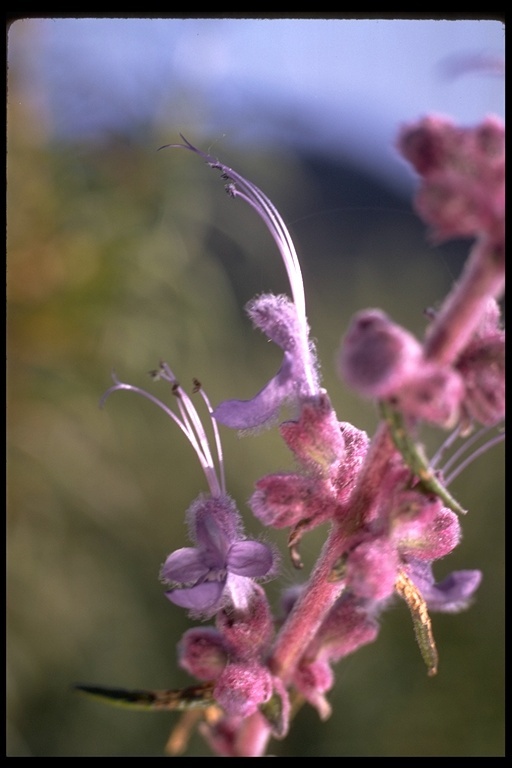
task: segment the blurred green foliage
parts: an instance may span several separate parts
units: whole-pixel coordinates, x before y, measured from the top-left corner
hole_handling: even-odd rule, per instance
[[[193,682],[177,667],[176,644],[190,622],[181,610],[167,602],[157,578],[160,565],[170,551],[187,543],[183,512],[206,485],[194,453],[179,430],[149,403],[128,393],[115,394],[102,411],[97,407],[114,367],[120,378],[168,397],[164,383],[153,383],[146,373],[165,358],[186,388],[198,376],[212,400],[250,396],[264,384],[279,364],[279,352],[251,330],[241,307],[255,292],[288,290],[284,270],[268,233],[252,211],[223,194],[219,177],[188,152],[154,149],[178,138],[172,125],[164,134],[149,127],[137,135],[109,137],[97,144],[55,145],[26,94],[18,100],[15,80],[10,91],[8,129],[8,750],[9,756],[160,756],[177,715],[118,711],[78,697],[69,690],[73,682],[148,688],[179,687]],[[441,660],[438,678],[428,679],[416,647],[407,609],[401,605],[384,615],[379,640],[341,663],[330,699],[335,714],[323,724],[312,709],[302,709],[286,742],[271,745],[275,755],[470,756],[503,754],[503,555],[504,541],[503,452],[500,447],[478,461],[453,487],[467,509],[462,545],[436,570],[440,576],[455,568],[481,568],[485,575],[474,606],[465,614],[432,617]],[[212,150],[267,192],[291,226],[304,267],[309,318],[322,363],[324,381],[340,417],[372,432],[377,421],[372,405],[360,402],[335,376],[334,354],[353,311],[379,305],[420,336],[424,324],[422,310],[442,299],[461,266],[460,249],[429,247],[422,224],[392,195],[368,199],[352,173],[333,158],[311,159],[280,146],[231,152],[228,141]],[[274,430],[243,438],[222,431],[229,491],[238,502],[250,533],[261,536],[261,526],[250,517],[245,503],[258,476],[290,467],[290,458]],[[289,586],[298,579],[285,555],[285,534],[267,533],[284,552],[282,578],[268,587],[276,606],[281,586]],[[303,549],[307,573],[326,535],[323,529],[306,538]],[[208,756],[208,748],[194,736],[188,753]],[[433,447],[441,436],[425,435]],[[194,125],[186,135],[194,142]]]

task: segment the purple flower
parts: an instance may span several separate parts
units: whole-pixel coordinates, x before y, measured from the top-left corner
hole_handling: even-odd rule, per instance
[[[482,576],[481,572],[477,570],[469,570],[455,571],[449,574],[443,581],[436,583],[433,575],[431,562],[417,560],[409,560],[408,569],[410,577],[421,593],[427,604],[429,610],[448,613],[456,613],[466,609],[471,604],[473,596],[481,582]]]
[[[223,456],[218,430],[208,398],[196,380],[193,391],[200,392],[210,414],[215,441],[216,462],[200,417],[190,398],[177,381],[172,371],[166,363],[161,363],[158,371],[153,374],[154,378],[162,379],[170,383],[178,406],[179,416],[163,402],[150,393],[138,387],[121,382],[114,376],[114,385],[103,395],[102,404],[113,391],[128,390],[141,395],[157,405],[180,427],[196,452],[209,486],[210,495],[201,495],[189,508],[188,517],[191,538],[198,546],[178,549],[168,557],[161,570],[161,578],[171,586],[166,595],[171,602],[190,610],[193,616],[212,615],[226,603],[242,612],[247,610],[256,587],[253,579],[270,575],[274,561],[273,551],[266,544],[243,539],[240,517],[233,501],[226,495]]]
[[[191,150],[202,157],[210,167],[220,170],[226,183],[226,191],[234,198],[239,197],[255,210],[267,226],[281,254],[289,278],[293,302],[284,296],[262,295],[248,304],[247,311],[254,325],[259,328],[284,351],[284,360],[276,376],[251,400],[230,400],[222,402],[213,412],[215,419],[226,426],[240,430],[250,430],[267,424],[277,417],[281,405],[290,400],[300,402],[309,397],[319,394],[319,386],[315,353],[309,337],[309,330],[306,316],[304,289],[300,266],[293,242],[284,221],[272,203],[262,191],[235,171],[192,145],[182,136],[185,143],[180,145],[167,145]]]
[[[214,416],[218,422],[232,428],[241,430],[250,429],[267,424],[276,418],[282,405],[289,401],[305,401],[311,394],[313,381],[317,392],[316,375],[312,345],[302,331],[295,305],[285,296],[275,296],[270,294],[261,296],[248,303],[247,311],[254,325],[259,328],[284,351],[283,361],[278,372],[259,393],[249,400],[228,400],[221,403],[214,411]]]
[[[172,603],[188,609],[195,615],[211,615],[227,603],[242,611],[247,608],[254,590],[253,579],[267,576],[271,570],[274,558],[271,549],[261,542],[242,539],[239,533],[239,517],[234,503],[226,496],[216,497],[200,496],[191,506],[188,513],[192,539],[197,543],[196,547],[179,549],[168,557],[161,570],[161,579],[172,586],[165,594]]]

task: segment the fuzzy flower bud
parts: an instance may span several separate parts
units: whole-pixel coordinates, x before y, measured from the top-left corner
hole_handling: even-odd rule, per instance
[[[339,372],[348,384],[363,396],[381,400],[392,399],[402,412],[417,419],[447,426],[451,425],[457,420],[461,400],[464,394],[464,386],[459,374],[447,366],[442,367],[424,360],[422,348],[419,342],[407,331],[391,321],[386,314],[378,310],[366,310],[355,315],[343,341],[339,359]]]
[[[294,686],[311,705],[316,708],[319,715],[322,720],[328,719],[331,714],[331,707],[323,694],[331,689],[334,681],[334,675],[329,663],[322,659],[308,661],[302,660],[298,667],[294,676]]]
[[[228,716],[238,716],[244,718],[256,712],[260,705],[268,701],[272,695],[273,690],[272,677],[267,667],[254,663],[237,662],[227,665],[217,680],[214,692],[214,698],[223,708]]]
[[[306,468],[310,470],[307,474],[283,473],[268,475],[257,481],[255,491],[250,500],[250,506],[256,517],[265,524],[278,528],[297,526],[293,540],[297,544],[301,535],[327,520],[334,519],[342,506],[348,499],[353,490],[368,447],[367,434],[347,423],[338,423],[333,415],[308,403],[303,408],[301,418],[298,422],[286,422],[280,426],[285,438],[301,457]],[[313,437],[315,423],[319,423],[319,437]],[[341,458],[334,460],[337,445]],[[325,447],[320,439],[323,435],[325,439]],[[329,465],[328,458],[334,459]]]
[[[460,414],[461,402],[464,396],[464,383],[459,373],[453,369],[421,361],[414,376],[398,391],[393,399],[394,403],[402,413],[412,416],[416,419],[449,428],[455,424]]]
[[[379,625],[377,621],[375,604],[358,598],[350,592],[345,592],[337,601],[322,624],[315,642],[321,650],[321,656],[335,663],[364,645],[374,641],[378,635]]]
[[[397,548],[389,538],[385,536],[369,538],[358,545],[350,552],[346,566],[346,579],[347,585],[355,596],[368,600],[379,601],[386,599],[393,594],[399,562]]]
[[[273,474],[265,476],[256,482],[256,490],[252,495],[249,503],[254,515],[265,525],[269,525],[279,529],[295,525],[305,516],[313,496],[312,486],[309,478],[291,473],[285,474]]]
[[[336,602],[322,624],[314,639],[308,647],[294,675],[294,685],[312,706],[316,708],[321,718],[326,719],[330,713],[330,706],[323,695],[332,687],[333,677],[331,665],[364,645],[374,641],[378,635],[379,627],[376,617],[376,603],[358,598],[347,590]]]
[[[416,371],[422,354],[421,345],[412,335],[391,321],[387,315],[379,310],[373,309],[360,312],[355,315],[343,340],[339,361],[339,372],[347,384],[364,396],[379,399],[384,399],[393,396]]]
[[[225,642],[229,644],[231,656],[235,656],[241,660],[245,660],[256,657],[265,653],[271,641],[274,632],[273,619],[265,592],[258,585],[254,585],[254,590],[247,608],[243,613],[231,610],[223,610],[218,613],[216,619],[217,627]]]
[[[343,436],[345,448],[343,461],[338,465],[338,470],[333,478],[333,484],[335,489],[336,499],[339,505],[345,504],[348,500],[355,486],[368,449],[369,441],[367,433],[355,427],[347,422],[340,422],[340,428]]]
[[[486,233],[493,242],[502,242],[503,232],[505,193],[505,136],[503,123],[497,117],[489,117],[481,124],[473,128],[459,128],[447,119],[437,116],[429,116],[402,131],[399,141],[399,150],[422,177],[422,184],[416,199],[416,204],[419,214],[432,226],[434,236],[439,240],[457,237],[477,236]]]
[[[443,557],[451,552],[459,543],[461,536],[459,519],[455,513],[444,507],[439,499],[430,497],[411,491],[402,493],[400,500],[400,507],[396,513],[394,535],[399,542],[400,555],[405,559],[413,557],[423,560],[430,561]]]
[[[212,680],[217,679],[229,660],[229,649],[225,641],[219,632],[213,628],[193,628],[185,632],[179,645],[179,655],[181,667],[194,676],[201,680]]]
[[[345,448],[343,435],[338,421],[327,394],[323,390],[320,395],[303,403],[298,421],[283,422],[280,426],[280,433],[297,460],[308,470],[325,473],[332,470],[332,465],[338,465],[344,460]]]

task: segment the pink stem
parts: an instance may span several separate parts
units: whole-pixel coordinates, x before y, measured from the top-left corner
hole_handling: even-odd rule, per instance
[[[426,359],[443,365],[454,362],[459,354],[467,345],[483,317],[489,298],[499,298],[503,292],[505,277],[503,244],[481,239],[475,245],[466,264],[460,280],[453,288],[433,322],[425,341],[424,354]]]
[[[305,650],[317,632],[322,622],[343,590],[344,581],[329,581],[329,576],[338,558],[343,551],[347,535],[337,526],[331,532],[306,589],[298,599],[290,615],[280,631],[270,663],[271,672],[280,677],[285,685],[289,684],[298,663],[303,655]]]
[[[277,637],[269,665],[273,674],[281,679],[285,687],[291,683],[297,666],[330,610],[345,588],[343,580],[331,581],[330,576],[336,563],[345,550],[348,539],[357,528],[370,518],[386,468],[395,450],[389,435],[387,424],[381,424],[372,441],[358,484],[353,493],[349,514],[335,524],[327,540],[306,588],[298,599]],[[237,737],[237,747],[239,756],[262,756],[271,737],[270,725],[257,713],[243,722]]]
[[[343,548],[343,542],[346,538],[337,526],[330,534],[307,588],[298,600],[279,634],[275,649],[269,664],[273,674],[281,678],[285,685],[289,684],[295,669],[306,648],[318,630],[323,620],[343,590],[344,585],[343,581],[329,582],[328,577],[336,560]],[[258,712],[243,722],[237,735],[236,744],[237,756],[263,756],[272,734],[269,724]]]

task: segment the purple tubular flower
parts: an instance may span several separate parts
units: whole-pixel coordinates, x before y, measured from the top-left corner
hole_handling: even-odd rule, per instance
[[[234,503],[226,496],[214,498],[201,495],[191,506],[188,513],[192,539],[197,543],[196,547],[179,549],[168,557],[161,570],[161,579],[172,587],[165,594],[170,601],[191,611],[192,615],[212,615],[226,603],[242,611],[246,610],[250,602],[254,589],[253,579],[267,576],[271,570],[274,558],[271,549],[261,542],[242,539],[239,533],[239,517]]]
[[[282,256],[290,283],[293,302],[283,296],[264,295],[250,302],[247,308],[248,313],[255,326],[259,328],[284,350],[284,360],[276,376],[251,400],[231,400],[223,402],[215,409],[213,415],[218,422],[239,430],[250,430],[267,424],[276,417],[282,404],[290,400],[300,401],[319,393],[319,386],[314,348],[309,338],[309,330],[306,318],[304,288],[300,266],[292,239],[280,215],[272,203],[260,189],[232,169],[194,147],[182,136],[184,144],[166,146],[183,148],[193,151],[204,159],[210,167],[220,170],[226,183],[226,190],[233,198],[240,197],[256,211],[268,228]]]
[[[278,372],[259,393],[249,400],[228,400],[221,403],[214,411],[214,416],[218,422],[235,429],[241,430],[252,429],[272,422],[277,416],[282,405],[288,401],[301,401],[311,395],[311,380],[314,379],[316,388],[316,375],[312,347],[308,339],[303,336],[295,305],[286,296],[275,296],[270,294],[261,296],[248,303],[247,311],[254,325],[259,328],[284,351],[283,361]]]

